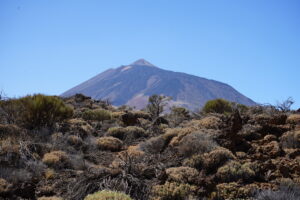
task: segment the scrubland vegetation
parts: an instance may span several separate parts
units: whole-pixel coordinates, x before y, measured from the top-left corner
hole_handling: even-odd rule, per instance
[[[107,101],[98,101],[79,94],[72,97],[63,99],[58,97],[39,95],[28,96],[18,99],[0,99],[0,199],[61,200],[191,200],[205,199],[210,200],[240,199],[275,200],[295,200],[300,198],[300,113],[290,110],[291,101],[282,103],[278,106],[260,106],[248,107],[220,99],[209,101],[201,111],[193,113],[184,108],[172,107],[169,113],[163,114],[167,97],[151,96],[148,107],[142,111],[136,111],[126,106],[114,107]]]

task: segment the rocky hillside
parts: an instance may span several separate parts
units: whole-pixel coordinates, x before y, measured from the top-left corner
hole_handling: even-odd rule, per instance
[[[16,99],[0,101],[0,199],[61,200],[103,200],[107,199],[118,200],[190,200],[207,199],[214,200],[237,199],[250,199],[267,200],[300,199],[299,187],[300,181],[300,112],[283,112],[269,106],[241,107],[222,113],[202,112],[193,114],[182,108],[175,109],[169,114],[155,118],[147,111],[135,111],[126,106],[114,107],[102,101],[97,101],[82,95],[77,95],[64,99],[37,95]]]
[[[71,89],[62,94],[62,96],[66,97],[81,93],[85,95],[90,96],[94,99],[110,99],[114,105],[127,105],[134,106],[139,109],[143,108],[147,103],[148,97],[154,94],[159,94],[169,96],[173,98],[172,105],[183,106],[192,110],[197,109],[202,106],[209,100],[220,98],[246,105],[255,105],[255,102],[240,93],[230,86],[220,82],[199,77],[183,73],[169,71],[158,68],[144,59],[141,59],[131,64],[119,67],[115,69],[110,69]]]

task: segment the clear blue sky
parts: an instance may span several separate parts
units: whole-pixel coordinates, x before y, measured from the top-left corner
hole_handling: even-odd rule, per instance
[[[144,58],[159,67],[170,70],[184,72],[224,82],[229,84],[245,95],[260,103],[270,103],[274,104],[291,96],[296,102],[294,109],[300,107],[300,0],[294,0],[167,0],[35,0],[0,0],[0,87],[7,95],[16,97],[34,93],[53,94],[57,95],[99,73],[109,68],[131,63],[140,58]]]

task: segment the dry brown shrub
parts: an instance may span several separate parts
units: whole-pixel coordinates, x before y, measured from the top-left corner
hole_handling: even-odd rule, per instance
[[[204,157],[203,162],[204,168],[208,171],[213,171],[227,162],[227,161],[235,159],[235,157],[230,150],[227,149],[222,147],[220,147],[216,149],[208,153],[207,153],[202,157]]]
[[[206,117],[200,120],[192,120],[190,123],[190,125],[194,126],[198,128],[215,129],[219,129],[222,124],[222,120],[219,118],[215,116],[210,116]]]
[[[0,179],[0,194],[3,193],[1,194],[9,192],[12,186],[12,185],[8,183],[5,179],[1,178]]]
[[[145,136],[145,130],[142,128],[134,126],[130,126],[126,127],[113,127],[109,128],[107,132],[107,136],[110,136],[115,137],[122,140],[125,139],[131,139],[138,138],[144,136]]]
[[[225,165],[221,167],[217,170],[216,176],[223,182],[229,182],[236,181],[240,179],[244,180],[245,181],[249,181],[255,176],[255,172],[252,167],[251,163],[248,163],[242,164],[236,161],[230,161]]]
[[[81,145],[83,142],[81,138],[75,135],[69,135],[67,139],[68,143],[75,146],[77,145]]]
[[[62,151],[53,151],[49,153],[47,153],[45,154],[42,160],[44,163],[48,165],[53,167],[56,166],[60,166],[64,164],[68,160],[68,156],[67,156],[66,152]]]
[[[173,181],[181,183],[195,183],[199,175],[199,172],[195,169],[194,168],[181,166],[182,167],[175,167],[166,169],[166,173],[169,181]]]
[[[64,200],[60,197],[54,196],[50,197],[41,197],[36,200]]]
[[[173,182],[168,182],[168,181],[163,185],[155,185],[152,189],[152,198],[149,199],[154,200],[181,200],[194,199],[194,196],[197,192],[197,187],[192,185],[179,183]]]
[[[1,154],[14,153],[19,153],[19,151],[20,145],[19,145],[17,140],[14,138],[10,137],[6,137],[5,139],[0,140],[0,156]]]
[[[191,156],[195,154],[202,154],[208,152],[209,152],[214,149],[218,146],[217,144],[210,135],[203,132],[195,132],[184,137],[180,142],[178,148],[179,153],[187,157]]]
[[[300,114],[290,114],[292,115],[288,116],[287,121],[287,123],[294,124],[300,124]]]
[[[282,137],[280,138],[280,142],[283,148],[300,148],[300,130],[296,131],[291,131],[284,133]]]
[[[123,145],[123,142],[120,140],[116,138],[112,137],[108,136],[110,137],[102,137],[97,139],[96,142],[97,145],[100,149],[105,150],[116,151],[120,151]]]

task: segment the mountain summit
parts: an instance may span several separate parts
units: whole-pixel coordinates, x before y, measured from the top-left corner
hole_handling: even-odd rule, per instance
[[[136,65],[143,66],[156,67],[154,65],[144,59],[140,59],[131,64],[129,65]]]
[[[62,96],[66,97],[71,96],[77,93],[81,93],[85,95],[90,96],[95,99],[109,99],[115,105],[124,105],[124,104],[141,108],[145,107],[148,101],[148,97],[154,94],[159,94],[172,97],[172,104],[174,105],[186,107],[193,110],[201,107],[209,100],[218,98],[222,98],[231,101],[247,105],[255,105],[256,103],[243,95],[230,86],[220,82],[183,73],[170,71],[161,69],[143,59],[140,59],[129,65],[121,66],[117,68],[107,70],[86,81],[63,93]]]

